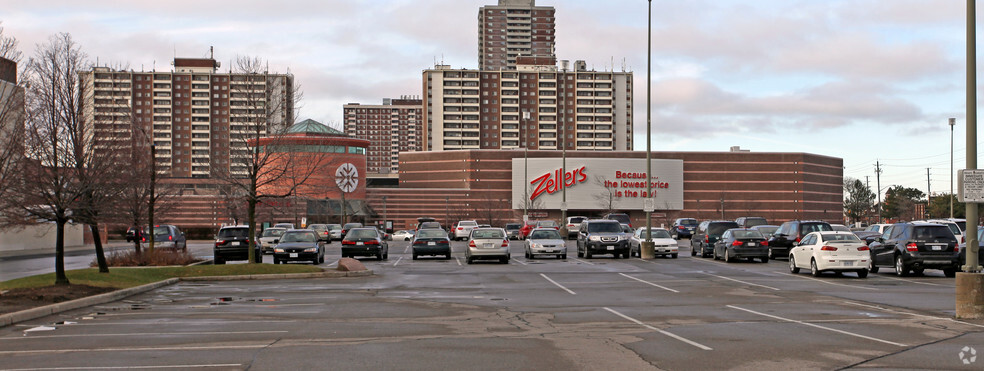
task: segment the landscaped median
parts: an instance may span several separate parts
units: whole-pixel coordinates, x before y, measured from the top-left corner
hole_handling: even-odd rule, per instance
[[[338,269],[326,270],[316,266],[285,264],[278,265],[266,264],[203,265],[175,267],[119,267],[111,268],[109,273],[100,273],[94,268],[67,271],[66,274],[71,284],[108,288],[109,292],[8,313],[0,315],[0,327],[6,326],[74,309],[116,301],[137,294],[182,281],[258,280],[263,279],[290,279],[369,276],[374,274],[357,261],[351,262],[347,261]],[[54,273],[0,282],[0,292],[18,289],[34,289],[42,292],[54,282]],[[5,299],[0,294],[0,304]]]

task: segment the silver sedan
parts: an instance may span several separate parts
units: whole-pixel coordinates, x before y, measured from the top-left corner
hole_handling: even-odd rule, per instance
[[[537,228],[532,231],[525,242],[525,257],[529,259],[533,259],[538,255],[551,255],[561,259],[566,259],[567,253],[565,242],[557,229],[549,228]]]

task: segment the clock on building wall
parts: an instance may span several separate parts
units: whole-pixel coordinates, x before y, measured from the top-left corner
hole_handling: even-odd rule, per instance
[[[359,181],[358,176],[358,171],[355,165],[349,163],[345,163],[338,167],[335,174],[336,179],[336,183],[340,190],[345,193],[350,193],[356,190]]]

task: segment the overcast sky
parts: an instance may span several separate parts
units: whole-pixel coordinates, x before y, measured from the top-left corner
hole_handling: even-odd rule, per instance
[[[733,145],[754,151],[806,152],[844,158],[845,176],[866,179],[875,187],[875,161],[883,162],[882,188],[897,184],[927,191],[926,168],[930,168],[932,192],[949,191],[950,135],[947,117],[956,117],[954,154],[956,170],[965,165],[965,0],[657,0],[653,3],[653,151],[726,151]],[[439,62],[458,68],[477,68],[477,10],[497,0],[425,0],[201,1],[35,0],[4,2],[0,20],[7,36],[16,37],[26,58],[34,54],[35,45],[56,32],[70,32],[92,59],[102,65],[125,65],[135,70],[170,70],[173,57],[207,57],[212,45],[224,71],[238,54],[266,58],[273,72],[293,72],[305,95],[299,114],[339,128],[343,103],[379,104],[383,98],[421,94],[421,71]],[[583,60],[595,70],[623,69],[635,72],[635,150],[645,150],[646,19],[646,0],[538,0],[536,5],[556,7],[558,59]]]

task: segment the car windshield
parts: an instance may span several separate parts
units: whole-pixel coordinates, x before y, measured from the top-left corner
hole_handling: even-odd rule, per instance
[[[154,228],[154,235],[157,236],[166,236],[170,234],[169,228],[165,227],[161,227],[159,226]]]
[[[501,230],[494,229],[477,229],[472,232],[471,239],[504,239],[505,237]]]
[[[630,220],[627,214],[611,214],[609,215],[608,215],[607,219],[616,220],[624,224],[630,224]]]
[[[754,230],[734,230],[733,234],[735,238],[763,238],[762,234],[758,231]]]
[[[729,222],[731,223],[712,223],[708,225],[708,235],[714,235],[719,236],[724,233],[727,229],[736,228],[738,227],[737,223]]]
[[[622,228],[619,223],[611,222],[600,222],[598,223],[589,223],[587,232],[592,233],[618,233],[622,232]]]
[[[552,230],[538,230],[534,231],[530,237],[530,239],[561,239],[559,231],[550,229]]]
[[[224,238],[236,238],[234,237],[243,238],[248,238],[249,233],[247,228],[224,228],[219,231],[219,237]]]
[[[954,235],[961,234],[959,227],[956,223],[940,223],[942,224],[948,227],[949,227],[950,230]],[[155,232],[156,234],[156,229]]]
[[[920,226],[914,228],[913,234],[913,238],[918,239],[949,239],[954,238],[953,234],[946,227],[942,226]]]
[[[313,233],[309,232],[288,232],[283,235],[280,241],[281,243],[302,242],[314,242],[318,239]]]
[[[448,236],[443,230],[437,229],[423,229],[416,234],[417,238],[447,238]]]
[[[376,230],[372,229],[353,229],[348,232],[345,239],[366,238],[377,238],[378,234]]]
[[[661,229],[650,229],[651,238],[662,238],[667,239],[672,238],[668,231]],[[646,237],[645,228],[638,230],[638,235],[641,239]]]
[[[269,228],[263,231],[262,237],[278,237],[283,235],[286,231],[285,229],[275,228]]]
[[[822,241],[845,241],[860,242],[860,240],[857,236],[852,233],[848,234],[832,233],[820,233]]]
[[[696,219],[685,219],[680,221],[679,225],[688,226],[696,226],[699,224]]]
[[[510,230],[517,230],[521,228],[522,226],[521,224],[515,223],[509,223],[511,224],[506,224],[505,229]]]

